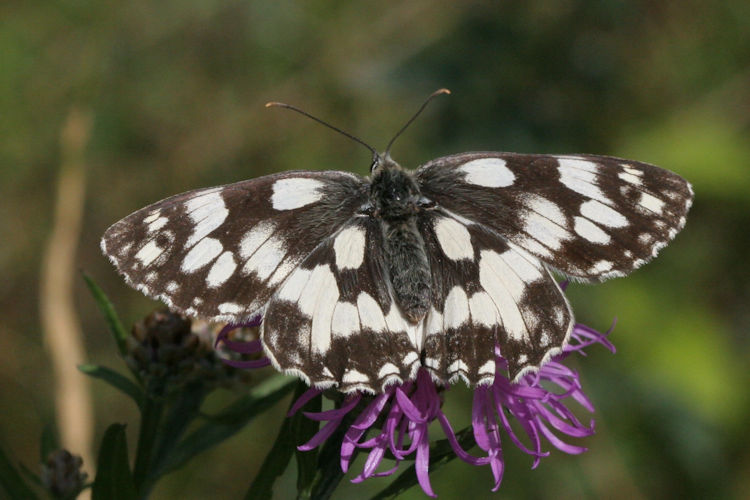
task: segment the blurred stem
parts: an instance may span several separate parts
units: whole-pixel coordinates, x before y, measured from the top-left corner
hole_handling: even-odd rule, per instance
[[[163,400],[146,397],[141,414],[141,426],[139,432],[133,476],[133,482],[140,498],[146,498],[150,489],[153,485],[153,481],[147,481],[152,459],[155,449],[155,443],[164,409],[164,404]]]
[[[92,452],[93,411],[87,377],[75,368],[86,360],[80,325],[73,302],[73,293],[76,250],[79,239],[85,195],[85,170],[84,155],[91,127],[91,117],[88,112],[74,106],[70,111],[61,132],[61,150],[62,160],[59,172],[52,233],[45,248],[40,279],[40,310],[43,327],[45,344],[52,362],[56,411],[62,446],[82,456],[86,467],[93,477],[95,464]]]
[[[289,462],[294,454],[297,444],[294,438],[294,428],[293,421],[302,418],[306,418],[302,413],[302,408],[294,416],[285,418],[274,443],[245,495],[245,500],[265,499],[271,497],[273,492],[273,486],[277,478],[283,474],[287,467]],[[304,381],[298,381],[289,408],[291,408],[297,400],[308,389]]]
[[[158,441],[155,445],[150,467],[145,482],[144,487],[150,490],[152,486],[165,472],[165,464],[169,462],[170,456],[184,434],[189,425],[194,421],[206,396],[206,392],[203,382],[201,381],[189,385],[182,391],[177,401],[171,408],[158,436]]]

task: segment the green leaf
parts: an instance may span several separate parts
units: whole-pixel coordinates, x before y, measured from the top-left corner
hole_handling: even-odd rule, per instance
[[[245,500],[261,500],[272,498],[273,488],[276,479],[284,472],[296,449],[297,443],[295,434],[295,417],[299,417],[302,412],[298,412],[293,417],[284,419],[282,426],[272,447],[265,459],[245,496]],[[295,394],[291,401],[290,406],[307,390],[307,385],[300,380],[296,384]],[[303,427],[298,423],[296,427]]]
[[[157,438],[154,454],[148,474],[148,482],[156,482],[165,471],[165,464],[171,454],[188,427],[195,419],[199,415],[199,411],[207,392],[202,382],[197,382],[184,388],[175,402],[171,406]]]
[[[30,500],[39,498],[30,488],[25,482],[22,477],[2,448],[0,448],[0,485],[9,498],[30,499]]]
[[[372,500],[377,500],[391,498],[395,498],[407,490],[418,484],[416,473],[415,465],[412,465],[403,472],[388,486],[372,497]],[[430,452],[429,469],[431,473],[456,458],[456,455],[447,439],[443,439],[435,442],[430,448]],[[467,427],[455,434],[461,447],[465,450],[471,449],[475,443],[473,436],[472,429]]]
[[[256,387],[247,395],[243,397],[216,415],[209,417],[207,422],[194,431],[178,444],[160,466],[162,471],[166,472],[179,468],[201,452],[216,445],[235,434],[254,418],[275,404],[293,389],[295,381],[280,375],[276,375],[266,380]]]
[[[78,365],[78,369],[85,374],[104,381],[116,389],[131,397],[140,409],[142,408],[143,402],[145,396],[143,390],[129,378],[109,368],[97,365],[87,364]]]
[[[128,335],[127,331],[121,323],[113,305],[100,287],[86,273],[81,273],[92,295],[96,301],[100,309],[104,315],[110,330],[116,342],[120,354],[124,356],[127,352],[126,342]]]
[[[49,422],[43,428],[40,439],[40,462],[44,463],[47,459],[50,453],[60,448],[58,437],[55,426]]]
[[[320,430],[320,422],[307,418],[303,412],[319,412],[322,407],[322,396],[319,395],[311,400],[290,418],[290,424],[293,444],[295,448],[295,455],[297,466],[297,482],[298,496],[303,497],[309,495],[312,484],[315,477],[317,468],[318,452],[317,448],[309,451],[300,451],[296,447],[309,441]],[[292,404],[309,388],[301,381],[292,400]]]
[[[97,475],[92,488],[92,500],[135,500],[137,496],[128,462],[126,437],[124,424],[112,424],[107,429],[102,440],[97,461]]]
[[[161,423],[164,410],[164,404],[163,400],[146,397],[141,412],[141,418],[135,460],[133,470],[133,482],[137,490],[143,494],[147,492],[153,484],[150,480],[151,474],[151,465],[159,433],[162,428]]]

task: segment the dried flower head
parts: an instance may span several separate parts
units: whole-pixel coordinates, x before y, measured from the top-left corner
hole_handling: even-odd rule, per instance
[[[191,320],[181,315],[165,310],[160,310],[152,313],[134,325],[131,336],[128,340],[128,352],[125,359],[129,367],[140,376],[150,393],[155,394],[167,394],[175,391],[192,382],[201,382],[204,386],[231,386],[241,380],[247,380],[247,373],[228,366],[219,359],[211,345],[212,331],[206,323],[197,323],[194,328]]]
[[[46,460],[41,466],[41,473],[40,477],[43,485],[50,492],[54,498],[73,498],[77,493],[81,491],[88,476],[82,469],[83,462],[80,456],[74,455],[64,449],[60,449],[49,453]]]

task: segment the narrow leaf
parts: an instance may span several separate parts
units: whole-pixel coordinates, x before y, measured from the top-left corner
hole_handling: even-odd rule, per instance
[[[322,396],[319,395],[309,401],[290,418],[291,429],[297,467],[297,487],[299,496],[304,497],[309,494],[316,473],[318,454],[317,448],[307,451],[300,451],[296,447],[309,441],[319,430],[320,422],[307,418],[303,412],[320,412],[322,405]],[[300,381],[292,402],[296,401],[308,388],[305,383]]]
[[[284,419],[276,439],[245,496],[245,500],[262,500],[273,497],[273,486],[277,478],[283,474],[296,449],[293,418]],[[297,381],[295,394],[290,403],[290,409],[296,400],[300,396],[307,390],[307,386],[301,381]],[[295,417],[303,414],[300,412],[296,412]]]
[[[78,365],[78,369],[85,374],[104,381],[116,389],[129,396],[136,403],[139,408],[142,408],[144,396],[144,392],[137,384],[127,377],[109,368],[97,365],[87,364]]]
[[[165,464],[189,426],[199,414],[200,408],[206,396],[206,390],[202,382],[187,385],[181,392],[175,403],[171,406],[162,426],[157,440],[154,454],[148,476],[150,481],[155,482],[165,471]]]
[[[216,445],[237,433],[255,417],[275,404],[293,389],[295,382],[287,377],[279,375],[266,380],[246,395],[216,415],[209,417],[206,423],[194,431],[179,443],[160,465],[160,470],[164,473],[182,466],[198,454],[207,449]]]
[[[100,287],[86,273],[81,273],[91,293],[105,317],[110,330],[116,342],[121,355],[125,355],[127,351],[126,346],[126,340],[128,336],[127,331],[122,324],[117,314],[113,305]]]
[[[9,498],[27,499],[31,500],[39,498],[30,488],[25,482],[20,474],[2,448],[0,448],[0,485],[2,488],[0,491],[5,491]]]
[[[97,461],[97,475],[92,488],[92,500],[135,500],[137,496],[129,466],[125,430],[125,424],[112,424],[107,429],[102,440]]]
[[[143,407],[141,411],[141,418],[135,460],[133,468],[133,483],[138,491],[143,494],[148,491],[152,484],[149,479],[152,461],[155,450],[157,438],[161,429],[162,416],[164,411],[164,401],[148,397],[144,401]]]

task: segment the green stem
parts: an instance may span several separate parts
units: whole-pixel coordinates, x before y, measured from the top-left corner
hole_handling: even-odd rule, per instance
[[[149,489],[151,484],[156,482],[166,471],[165,466],[169,461],[170,456],[188,427],[195,419],[205,398],[206,392],[202,382],[198,382],[189,385],[182,391],[176,402],[171,408],[155,444],[150,466],[145,482]]]
[[[157,400],[146,396],[141,414],[141,426],[139,432],[133,476],[133,479],[136,490],[141,498],[146,498],[151,485],[146,482],[155,446],[155,441],[158,434],[160,424],[164,409],[164,404],[161,400]]]
[[[273,445],[245,496],[245,500],[264,500],[272,497],[275,480],[284,472],[296,449],[295,434],[295,421],[304,417],[301,412],[289,418],[284,418],[280,431]],[[290,404],[290,408],[307,389],[305,382],[299,381]]]

